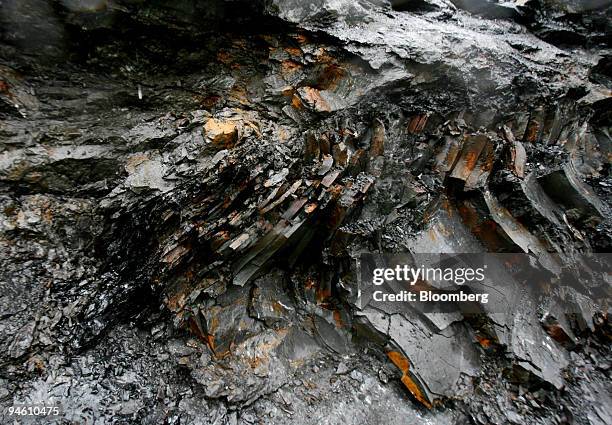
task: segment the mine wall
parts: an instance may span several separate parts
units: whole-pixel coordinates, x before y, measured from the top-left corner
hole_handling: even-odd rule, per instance
[[[391,0],[201,0],[0,0],[0,406],[4,411],[15,404],[52,403],[62,409],[58,416],[27,418],[35,423],[216,424],[612,424],[609,323],[611,226],[611,9],[609,0]],[[498,290],[504,300],[473,311],[430,312],[392,302],[365,300],[361,276],[365,252],[375,265],[388,265],[385,255],[451,254],[467,264],[477,255],[489,255],[491,275],[513,283]],[[554,284],[522,284],[506,271],[507,259],[532,258],[524,269],[557,281],[573,277],[583,283],[560,296]]]

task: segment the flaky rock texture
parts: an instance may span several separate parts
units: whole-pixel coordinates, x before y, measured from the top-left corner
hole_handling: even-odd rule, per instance
[[[433,317],[418,310],[358,302],[360,253],[529,253],[554,272],[581,253],[609,253],[612,247],[611,212],[611,9],[609,0],[258,0],[0,0],[0,406],[48,401],[61,405],[61,417],[38,419],[42,423],[295,424],[466,423],[611,424],[609,308],[576,296],[572,300],[579,314],[568,317],[553,303],[528,294],[509,294],[505,314],[485,310],[477,318],[454,314]],[[609,298],[610,281],[599,282],[596,289]]]

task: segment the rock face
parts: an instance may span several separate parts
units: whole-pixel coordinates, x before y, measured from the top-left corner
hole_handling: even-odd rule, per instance
[[[610,424],[610,280],[594,278],[600,263],[581,271],[567,266],[586,254],[611,252],[611,9],[609,1],[377,0],[161,1],[103,0],[3,0],[0,5],[0,406],[45,402],[62,406],[58,423],[381,423],[488,423]],[[580,275],[585,291],[570,291],[562,302],[572,304],[572,314],[555,298],[518,284],[504,286],[504,302],[474,315],[456,311],[439,315],[386,303],[362,303],[358,264],[363,253],[523,253],[552,276]],[[509,277],[502,260],[491,267],[497,277]]]

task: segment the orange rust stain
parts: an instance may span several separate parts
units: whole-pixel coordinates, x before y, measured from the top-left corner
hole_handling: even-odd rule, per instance
[[[469,228],[473,228],[479,224],[479,218],[475,211],[464,204],[458,207],[458,210],[464,222]]]
[[[206,336],[206,342],[212,352],[216,354],[215,351],[215,346],[214,335],[210,334],[209,334],[207,335]]]
[[[304,97],[307,103],[308,103],[318,111],[327,111],[327,112],[331,111],[330,105],[323,99],[319,90],[315,88],[311,87],[304,87],[304,93],[305,91]]]
[[[423,131],[426,124],[428,120],[428,115],[422,115],[420,118],[417,126],[416,129],[417,132],[420,133]]]
[[[385,129],[382,123],[378,122],[374,125],[371,140],[370,150],[369,152],[371,158],[381,156],[384,154],[385,137]]]
[[[290,60],[285,60],[281,62],[281,73],[286,77],[290,77],[303,68],[304,67],[300,64],[294,61]]]
[[[281,304],[277,301],[274,301],[272,304],[272,308],[274,312],[278,313],[282,313],[283,312],[283,308]]]
[[[417,133],[416,132],[417,125],[419,121],[419,116],[416,116],[412,118],[409,124],[408,129],[409,133],[413,134]]]
[[[466,153],[465,160],[465,168],[468,170],[472,170],[474,169],[479,156],[477,152],[471,151],[470,151]]]
[[[181,291],[180,290],[175,294],[173,295],[168,298],[167,299],[165,303],[171,311],[176,312],[182,307],[185,298],[185,294]]]
[[[52,209],[48,207],[46,209],[45,207],[42,213],[42,217],[45,222],[50,223],[52,222],[53,214]]]
[[[331,229],[337,228],[343,221],[346,215],[347,209],[337,203],[334,207],[332,212],[329,218],[328,223]],[[328,191],[331,193],[337,192],[335,193],[341,193],[341,189],[335,187],[336,185],[330,189],[336,189]],[[335,199],[336,197],[334,194],[333,196]]]
[[[298,57],[302,56],[302,52],[301,49],[294,47],[285,47],[284,49],[289,55]]]
[[[9,84],[2,80],[0,80],[0,92],[5,94],[9,92]]]
[[[422,132],[427,122],[428,118],[429,117],[425,114],[420,115],[413,116],[408,126],[408,132],[412,134],[417,134]]]
[[[353,129],[343,127],[339,129],[338,135],[342,138],[346,137],[350,137],[354,138],[356,133],[355,132]]]
[[[465,224],[470,228],[474,228],[480,225],[480,218],[478,214],[474,208],[465,204],[463,204],[458,206],[458,210]]]
[[[8,216],[12,216],[16,214],[17,214],[17,209],[15,205],[13,204],[11,204],[4,208],[4,214]]]
[[[190,268],[185,272],[185,276],[188,281],[192,281],[195,275],[194,270]]]
[[[332,90],[336,88],[338,83],[346,74],[346,70],[343,68],[335,64],[332,64],[325,67],[321,73],[318,78],[318,82],[316,88],[320,90]]]
[[[495,158],[490,151],[486,156],[484,163],[482,164],[480,168],[482,172],[487,172],[492,170]]]
[[[334,61],[333,55],[332,57],[325,48],[321,47],[319,47],[314,53],[314,55],[319,63],[330,63]]]
[[[333,312],[333,316],[334,320],[338,326],[339,327],[341,328],[344,327],[344,323],[341,316],[341,312],[338,310],[334,310]]]
[[[315,203],[310,203],[309,205],[308,203],[304,209],[304,211],[308,214],[312,213],[317,207],[317,204]]]
[[[33,356],[28,359],[29,363],[34,366],[36,370],[40,372],[44,372],[45,368],[45,364],[43,360],[39,357],[37,356]]]
[[[497,224],[492,220],[481,220],[476,210],[469,205],[463,204],[458,207],[458,210],[463,222],[477,238],[483,242],[489,249],[498,249],[504,246],[497,232]]]
[[[251,358],[247,359],[247,361],[252,369],[255,369],[262,365],[264,362],[264,360],[260,357],[256,357],[258,356]]]
[[[390,351],[386,354],[396,367],[398,367],[402,372],[401,381],[404,385],[416,399],[428,408],[432,408],[432,404],[427,399],[416,382],[410,377],[409,368],[410,364],[408,359],[404,355],[397,351]]]
[[[410,364],[408,359],[399,352],[397,351],[388,351],[387,355],[394,365],[400,369],[404,373],[408,372]]]
[[[356,167],[362,167],[364,166],[365,156],[366,151],[362,148],[360,148],[355,151],[350,160],[350,162],[351,166]]]
[[[214,330],[218,327],[219,323],[218,318],[215,316],[213,316],[208,325],[208,329],[210,332],[214,332]]]
[[[303,109],[303,104],[302,102],[297,95],[294,94],[292,98],[291,104],[293,108],[298,109]]]
[[[547,326],[545,329],[548,334],[556,341],[562,343],[568,341],[569,338],[565,332],[560,326],[556,325],[550,325],[552,326]]]
[[[217,60],[222,63],[226,65],[230,64],[232,60],[232,57],[230,53],[226,51],[219,51],[217,54]]]
[[[336,199],[342,194],[344,187],[340,186],[342,185],[335,184],[333,186],[328,189],[328,191],[332,197],[334,199]],[[338,206],[338,208],[342,209],[342,207]]]
[[[306,35],[302,34],[298,34],[293,37],[299,44],[303,44],[308,42],[308,38]]]
[[[478,223],[470,227],[470,229],[474,235],[475,235],[489,246],[498,246],[497,237],[494,237],[492,232],[495,232],[497,226],[495,222],[487,220],[480,223]]]
[[[476,335],[476,338],[478,342],[483,348],[488,349],[493,345],[493,342],[489,339],[485,337],[480,335]]]
[[[491,220],[486,220],[479,226],[475,230],[475,232],[481,240],[483,240],[487,246],[493,249],[500,248],[502,244],[497,234],[497,223]]]
[[[200,101],[202,105],[203,105],[205,109],[209,109],[215,106],[221,99],[221,97],[217,95],[209,95],[211,96],[202,97]]]
[[[527,136],[526,138],[528,142],[535,142],[538,134],[539,132],[540,124],[537,120],[533,120],[529,122],[527,130]]]
[[[402,382],[415,398],[425,406],[430,409],[432,408],[432,404],[426,399],[419,387],[410,377],[408,374],[404,374],[401,379]]]
[[[421,290],[428,290],[435,289],[427,282],[421,279],[417,279],[414,284],[415,285],[412,285],[411,289],[413,292],[417,292]]]
[[[249,105],[250,103],[248,98],[248,94],[246,88],[236,84],[237,85],[234,85],[230,91],[230,97],[244,105]]]
[[[233,201],[233,198],[229,196],[226,196],[224,199],[223,203],[222,205],[224,209],[225,209],[230,206]]]
[[[318,302],[322,302],[326,300],[331,297],[331,289],[327,288],[317,288],[316,293],[316,298]]]

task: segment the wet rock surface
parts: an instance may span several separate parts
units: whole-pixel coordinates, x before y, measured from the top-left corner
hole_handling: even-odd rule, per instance
[[[610,333],[607,304],[597,305],[577,292],[569,297],[577,314],[567,315],[560,305],[526,291],[507,292],[506,312],[486,310],[476,317],[459,313],[436,315],[383,303],[359,302],[359,253],[457,253],[514,252],[530,254],[554,274],[579,254],[611,252],[610,180],[610,3],[606,1],[299,1],[60,1],[2,0],[0,12],[0,405],[53,401],[63,408],[58,423],[281,424],[473,423],[610,424]],[[595,286],[609,298],[609,280]]]

